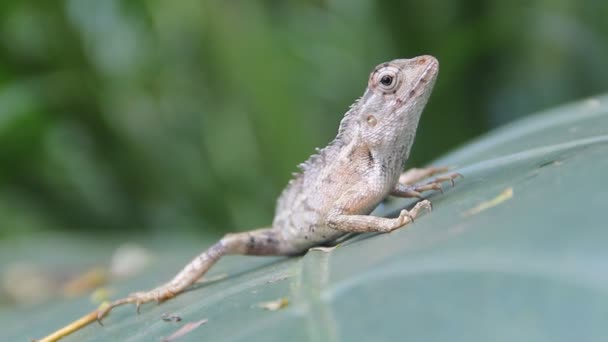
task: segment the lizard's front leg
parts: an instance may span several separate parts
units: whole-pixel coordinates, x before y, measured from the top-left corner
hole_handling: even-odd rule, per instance
[[[118,306],[131,303],[136,305],[138,311],[141,304],[153,301],[160,303],[177,295],[193,284],[207,272],[223,255],[233,254],[252,255],[288,255],[293,253],[290,248],[280,237],[276,230],[270,229],[261,229],[242,233],[224,235],[222,239],[188,263],[172,280],[150,291],[138,292],[132,294],[127,297],[118,300],[98,312],[98,321],[109,313],[112,309]]]
[[[454,180],[462,175],[458,173],[451,173],[431,179],[425,182],[419,183],[423,180],[436,174],[448,171],[448,167],[429,167],[427,168],[412,168],[402,173],[399,178],[399,182],[391,192],[391,195],[399,197],[416,197],[421,198],[424,191],[434,190],[443,191],[442,183],[449,180],[454,187]]]
[[[327,224],[331,228],[345,232],[354,233],[377,232],[387,233],[404,226],[414,221],[422,209],[431,210],[431,203],[427,199],[419,202],[410,210],[401,210],[400,215],[396,218],[387,218],[368,215],[333,214],[328,217]]]

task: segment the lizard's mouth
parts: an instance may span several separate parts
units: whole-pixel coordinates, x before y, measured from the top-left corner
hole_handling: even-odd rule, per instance
[[[435,79],[438,73],[439,65],[437,59],[431,56],[420,56],[419,59],[419,63],[423,64],[425,63],[427,64],[420,76],[416,81],[412,88],[412,92],[418,93],[418,91],[421,87],[425,87],[428,83],[432,83]]]
[[[423,70],[413,84],[410,91],[403,97],[395,99],[395,104],[397,108],[401,107],[412,100],[425,95],[431,95],[427,92],[422,90],[431,87],[432,87],[439,71],[439,63],[435,57],[426,55],[428,56],[424,56],[418,57],[417,63],[426,65]]]

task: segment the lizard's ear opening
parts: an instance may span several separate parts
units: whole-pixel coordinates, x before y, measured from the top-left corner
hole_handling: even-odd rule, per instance
[[[367,116],[366,120],[369,126],[372,127],[376,126],[377,122],[377,120],[375,116],[371,114]]]

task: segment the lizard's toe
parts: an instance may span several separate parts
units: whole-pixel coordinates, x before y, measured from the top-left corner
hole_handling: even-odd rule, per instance
[[[414,216],[408,211],[404,209],[400,211],[400,217],[403,225],[404,224],[408,222],[404,220],[406,218],[411,222],[415,221],[414,220]]]

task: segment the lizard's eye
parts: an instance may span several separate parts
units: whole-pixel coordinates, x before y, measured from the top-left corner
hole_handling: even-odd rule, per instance
[[[392,85],[393,79],[393,77],[389,75],[384,75],[380,80],[380,81],[383,85],[388,87]]]
[[[394,66],[388,65],[389,66],[384,66],[376,70],[372,75],[370,81],[370,85],[372,88],[376,88],[385,94],[395,94],[402,80],[399,73],[400,70]]]

